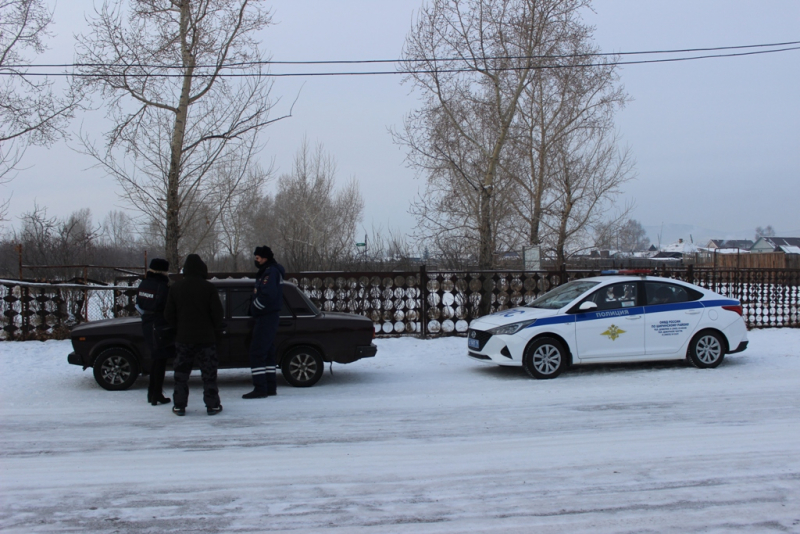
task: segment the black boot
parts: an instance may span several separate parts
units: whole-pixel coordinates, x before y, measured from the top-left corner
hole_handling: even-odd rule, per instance
[[[243,399],[249,399],[268,398],[268,393],[264,390],[254,389],[253,391],[242,396]]]
[[[159,399],[151,400],[151,405],[155,406],[161,404],[167,404],[171,402],[171,399],[166,397],[162,394]]]

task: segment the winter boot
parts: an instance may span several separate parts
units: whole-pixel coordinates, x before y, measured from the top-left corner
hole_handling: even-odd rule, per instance
[[[267,398],[268,394],[266,390],[253,389],[255,390],[242,396],[243,399],[250,399]]]

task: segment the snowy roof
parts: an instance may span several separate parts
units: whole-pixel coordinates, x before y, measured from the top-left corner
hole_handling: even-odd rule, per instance
[[[733,239],[729,240],[719,239],[711,239],[708,244],[708,248],[725,249],[740,249],[749,250],[753,246],[754,242],[748,239]]]
[[[800,246],[784,245],[783,245],[779,247],[784,253],[789,254],[800,254]]]
[[[687,242],[681,239],[677,242],[669,245],[663,246],[661,249],[662,252],[667,252],[687,254],[693,253],[697,252],[698,248],[697,246],[690,242]]]
[[[776,249],[785,246],[797,247],[800,246],[800,237],[761,237],[759,241],[763,240],[771,245]]]

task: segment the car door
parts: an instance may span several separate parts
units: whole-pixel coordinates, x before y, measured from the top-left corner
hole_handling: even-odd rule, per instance
[[[651,356],[672,354],[678,351],[690,340],[703,316],[704,308],[698,301],[703,295],[699,292],[681,285],[664,282],[648,281],[644,283],[646,296],[645,315],[645,343],[646,353]]]
[[[575,315],[575,330],[577,355],[580,360],[595,360],[624,361],[643,357],[645,353],[643,308],[639,304],[640,283],[636,281],[627,281],[602,287],[581,302],[594,302],[598,306],[590,310],[578,311]]]
[[[252,338],[252,331],[254,320],[249,314],[250,300],[252,293],[252,288],[244,288],[230,289],[228,295],[230,315],[228,330],[228,341],[231,361],[236,363],[236,367],[249,367],[249,351]],[[287,339],[292,336],[295,329],[296,320],[290,307],[287,303],[285,294],[280,315],[278,330],[276,334],[275,347],[281,347]]]
[[[220,359],[220,364],[229,367],[249,367],[248,351],[250,342],[253,320],[249,315],[249,306],[252,289],[246,288],[227,288],[226,324],[223,337],[225,360]]]

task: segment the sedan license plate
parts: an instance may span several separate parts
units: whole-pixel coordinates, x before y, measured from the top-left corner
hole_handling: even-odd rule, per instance
[[[469,338],[468,341],[468,347],[472,349],[478,349],[480,348],[480,344],[478,339]]]

